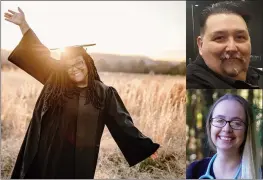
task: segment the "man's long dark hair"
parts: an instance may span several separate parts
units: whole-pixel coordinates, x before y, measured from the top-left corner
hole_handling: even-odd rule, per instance
[[[81,47],[69,47],[71,48],[66,48],[64,53],[62,53],[61,58],[61,68],[57,69],[51,76],[47,85],[47,89],[44,95],[44,103],[47,108],[52,107],[52,109],[61,109],[67,98],[71,97],[78,92],[78,89],[74,83],[70,80],[65,67],[65,60],[79,56],[82,56],[84,60],[88,70],[88,84],[86,94],[86,104],[90,103],[99,110],[101,107],[101,100],[96,92],[95,85],[95,80],[102,82],[100,78],[96,68],[93,60],[89,54]]]

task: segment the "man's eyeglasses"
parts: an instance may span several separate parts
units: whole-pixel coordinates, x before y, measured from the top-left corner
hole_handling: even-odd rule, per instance
[[[82,61],[78,61],[78,62],[70,66],[66,66],[68,72],[71,72],[69,73],[73,72],[73,69],[74,67],[78,69],[83,69],[84,67],[84,62]]]
[[[228,122],[230,126],[230,127],[235,130],[244,130],[246,127],[246,123],[240,120],[238,120],[226,121],[225,119],[216,117],[217,118],[212,118],[210,122],[211,122],[212,125],[219,128],[223,128]]]

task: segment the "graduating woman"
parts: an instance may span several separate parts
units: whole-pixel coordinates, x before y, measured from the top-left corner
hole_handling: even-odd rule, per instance
[[[25,19],[25,15],[19,7],[17,12],[10,10],[4,15],[6,20],[18,25],[22,31],[23,37],[19,44],[13,51],[8,59],[13,63],[41,82],[44,86],[36,103],[32,119],[30,123],[20,150],[12,173],[11,178],[32,178],[36,179],[43,178],[58,178],[62,179],[67,178],[81,178],[90,179],[94,178],[102,133],[105,125],[107,126],[111,134],[124,156],[130,166],[135,165],[155,153],[159,147],[159,144],[153,143],[151,139],[143,135],[134,125],[131,117],[124,105],[120,97],[115,89],[106,85],[101,81],[94,64],[93,60],[82,47],[68,47],[62,55],[60,61],[51,58],[49,50],[43,45],[29,26]]]
[[[186,178],[189,179],[260,179],[262,176],[260,168],[260,155],[257,151],[255,133],[256,122],[253,116],[252,110],[247,101],[243,98],[237,95],[226,94],[216,101],[211,108],[208,114],[206,124],[206,128],[209,144],[216,153],[212,158],[207,158],[191,163],[187,169]]]

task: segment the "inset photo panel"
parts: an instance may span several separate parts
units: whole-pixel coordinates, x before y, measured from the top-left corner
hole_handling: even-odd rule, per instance
[[[187,123],[186,160],[187,167],[186,174],[186,179],[262,179],[263,174],[263,132],[262,103],[263,99],[262,94],[262,90],[238,90],[230,89],[226,90],[222,89],[197,90],[189,89],[187,92],[187,114],[186,119]]]
[[[215,1],[187,1],[186,9],[187,29],[186,44],[187,54],[187,89],[263,89],[263,30],[263,1],[259,0],[251,1],[244,0],[232,1]]]

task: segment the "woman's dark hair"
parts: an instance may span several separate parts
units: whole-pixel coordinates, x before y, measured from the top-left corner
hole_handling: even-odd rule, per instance
[[[50,107],[53,109],[61,108],[65,102],[66,98],[71,98],[74,94],[79,92],[79,90],[74,83],[70,80],[66,70],[65,64],[65,60],[73,58],[78,56],[82,56],[84,60],[88,70],[88,85],[86,93],[86,104],[90,102],[95,107],[100,110],[101,106],[101,100],[96,92],[95,85],[95,80],[102,82],[99,76],[93,60],[91,56],[81,47],[71,47],[65,48],[65,52],[61,53],[61,66],[58,70],[57,68],[54,73],[50,78],[47,84],[47,89],[44,95],[44,102],[45,106]]]
[[[210,15],[219,14],[234,14],[238,15],[242,17],[246,23],[248,25],[250,18],[250,16],[247,10],[246,11],[248,3],[240,1],[239,2],[227,1],[220,1],[222,2],[218,2],[207,7],[201,12],[200,19],[200,34],[203,35],[205,31],[205,27],[206,23],[207,20]]]
[[[69,78],[65,64],[65,60],[77,57],[78,56],[82,56],[84,60],[88,70],[88,86],[86,89],[86,100],[85,104],[91,103],[95,108],[100,109],[102,108],[102,101],[96,91],[96,86],[95,81],[101,81],[96,68],[93,60],[83,48],[75,47],[70,48],[66,48],[64,53],[61,56],[60,64],[54,71],[47,81],[44,87],[43,94],[44,101],[43,104],[43,109],[48,109],[49,118],[44,119],[44,121],[47,121],[47,129],[49,129],[49,133],[42,136],[42,140],[44,144],[43,151],[50,151],[51,146],[57,150],[52,154],[56,157],[59,157],[59,154],[54,155],[56,153],[60,153],[60,151],[63,146],[65,137],[67,137],[69,132],[73,134],[73,139],[75,139],[77,129],[75,128],[77,119],[74,119],[61,116],[63,111],[63,106],[67,99],[72,98],[80,93],[80,89]],[[53,166],[57,163],[57,159],[52,159],[51,165]],[[56,137],[57,133],[60,136]]]
[[[225,94],[225,95],[221,97],[213,104],[208,113],[206,121],[206,130],[208,138],[208,142],[211,148],[215,151],[216,151],[216,147],[212,141],[211,136],[211,120],[213,113],[214,109],[218,104],[219,103],[225,100],[232,100],[236,101],[240,103],[244,109],[244,110],[246,117],[246,124],[245,137],[244,141],[240,147],[240,153],[244,152],[243,151],[246,140],[248,127],[252,122],[254,118],[253,114],[252,109],[247,100],[246,100],[242,97],[238,95],[229,94]]]

